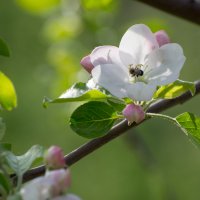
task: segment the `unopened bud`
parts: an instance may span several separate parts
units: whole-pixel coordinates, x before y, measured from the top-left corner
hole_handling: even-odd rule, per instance
[[[159,47],[160,47],[171,42],[169,37],[167,33],[163,30],[161,30],[154,33],[154,34],[159,45]]]
[[[64,158],[64,154],[61,148],[57,146],[53,146],[51,147],[47,150],[47,151],[44,156],[44,160],[46,164],[46,166],[50,169],[57,169],[62,168],[66,166]]]
[[[80,63],[83,67],[88,73],[92,73],[91,72],[94,67],[91,61],[90,56],[90,55],[83,57]]]
[[[128,121],[129,126],[130,125],[134,122],[139,123],[145,119],[145,114],[143,108],[141,106],[133,104],[128,104],[124,109],[122,112],[124,116]]]

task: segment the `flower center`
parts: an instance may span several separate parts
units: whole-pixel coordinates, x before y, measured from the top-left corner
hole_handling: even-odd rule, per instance
[[[144,73],[142,69],[141,71],[141,67],[144,65],[140,64],[137,64],[135,67],[132,63],[130,66],[129,64],[129,73],[131,77],[136,77],[143,76]]]
[[[129,79],[130,83],[142,82],[147,83],[146,79],[146,75],[148,72],[146,70],[148,66],[148,65],[139,64],[135,65],[131,64],[129,66]]]

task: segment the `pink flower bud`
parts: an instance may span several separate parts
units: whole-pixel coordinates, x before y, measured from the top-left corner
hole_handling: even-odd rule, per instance
[[[145,119],[145,114],[143,108],[141,106],[133,104],[128,104],[124,109],[122,112],[124,116],[128,121],[129,126],[130,125],[134,122],[139,123]]]
[[[154,34],[159,45],[159,47],[160,47],[171,42],[169,37],[167,33],[163,30],[161,30],[154,33]]]
[[[64,158],[64,154],[61,148],[57,146],[51,146],[47,151],[45,155],[44,156],[44,160],[48,168],[53,169],[57,169],[62,168],[66,166]]]
[[[90,56],[90,55],[83,57],[80,63],[83,67],[88,73],[92,73],[91,72],[94,67],[91,61]]]

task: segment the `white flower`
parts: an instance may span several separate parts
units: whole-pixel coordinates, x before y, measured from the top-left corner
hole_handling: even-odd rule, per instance
[[[120,98],[128,97],[140,101],[147,101],[151,99],[157,87],[157,86],[164,85],[171,83],[178,79],[180,71],[185,61],[183,51],[180,45],[174,43],[170,43],[160,46],[155,36],[147,26],[139,24],[129,28],[122,38],[120,43],[119,48],[112,46],[102,46],[94,49],[90,56],[91,62],[94,66],[91,72],[94,82],[108,90],[113,95]]]
[[[54,197],[56,197],[64,193],[68,188],[70,184],[70,174],[68,168],[67,170],[61,169],[57,169],[59,170],[55,170],[47,172],[44,176],[34,179],[26,184],[21,188],[20,193],[22,197],[23,200],[44,200],[51,199]]]

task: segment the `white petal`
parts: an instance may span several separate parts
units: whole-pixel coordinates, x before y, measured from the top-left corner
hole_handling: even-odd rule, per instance
[[[156,86],[154,85],[146,84],[142,82],[137,82],[133,84],[128,84],[126,88],[128,96],[129,97],[133,99],[133,100],[142,101],[147,101],[151,100],[154,93],[156,89]]]
[[[86,83],[86,86],[90,89],[94,89],[98,88],[98,86],[94,81],[92,78]]]
[[[154,35],[148,27],[142,24],[138,24],[129,28],[122,38],[119,46],[120,52],[120,57],[121,59],[126,65],[131,64],[143,64],[144,62],[145,57],[153,50],[159,47],[155,37]],[[129,58],[128,63],[127,62],[127,57],[131,58],[129,57],[131,56],[132,58],[132,63],[129,62],[131,62]]]
[[[128,69],[126,73],[120,66],[111,64],[107,64],[105,65],[99,65],[95,67],[92,71],[92,75],[94,82],[103,87],[107,90],[113,95],[120,98],[126,97],[125,85],[128,81]]]
[[[116,64],[121,65],[121,61],[119,55],[119,51],[118,47],[112,46],[99,46],[94,49],[90,55],[90,57],[91,61],[94,66],[105,64]]]
[[[22,197],[23,200],[36,200],[34,199],[43,200],[50,199],[52,196],[51,192],[52,190],[53,185],[51,181],[47,181],[44,177],[41,177],[34,179],[26,184],[21,188],[20,193]]]
[[[186,58],[185,57],[183,53],[183,50],[180,45],[174,43],[170,43],[165,45],[158,49],[154,51],[148,56],[146,65],[147,65],[146,69],[144,72],[144,79],[148,81],[149,83],[157,85],[165,85],[173,82],[178,79],[180,71],[182,68]]]

